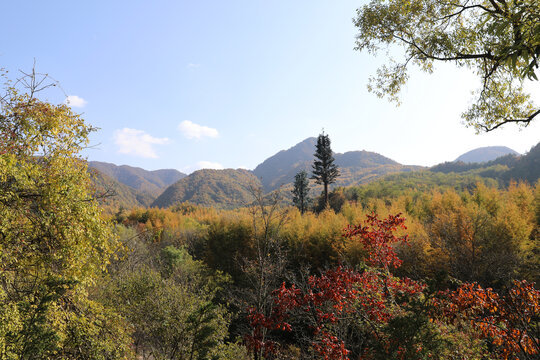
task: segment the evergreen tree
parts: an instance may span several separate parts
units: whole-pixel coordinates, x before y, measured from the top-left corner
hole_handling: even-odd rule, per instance
[[[301,212],[303,215],[306,210],[308,204],[309,182],[306,171],[302,170],[295,175],[294,189],[292,190],[293,198],[293,203]]]
[[[324,185],[324,192],[325,206],[328,206],[328,185],[334,183],[339,174],[339,170],[336,164],[334,164],[334,159],[330,145],[331,143],[328,135],[323,133],[318,136],[316,147],[316,151],[314,155],[316,159],[312,165],[313,169],[311,179],[315,179],[316,183]]]

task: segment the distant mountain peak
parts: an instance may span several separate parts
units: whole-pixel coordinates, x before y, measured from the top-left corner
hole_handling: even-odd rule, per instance
[[[292,182],[294,176],[297,172],[302,170],[311,171],[311,165],[314,159],[315,147],[318,139],[314,137],[309,137],[286,150],[282,150],[267,159],[256,167],[253,172],[261,181],[265,190],[270,191],[275,189],[282,185]],[[336,163],[343,171],[344,176],[340,180],[357,182],[364,178],[358,173],[366,173],[367,169],[373,169],[372,176],[377,176],[385,172],[399,172],[403,167],[402,165],[393,160],[376,153],[363,150],[361,151],[351,151],[343,153],[334,153]],[[339,179],[337,183],[341,183]]]
[[[455,160],[456,162],[460,161],[466,163],[478,163],[490,161],[494,160],[499,157],[511,154],[512,155],[520,155],[519,153],[512,149],[505,146],[489,146],[487,147],[482,147],[474,149],[465,153],[460,156]]]
[[[155,197],[157,197],[165,188],[187,175],[173,169],[165,169],[150,171],[137,167],[126,165],[117,165],[110,163],[94,161],[88,163],[89,167],[97,170],[111,178],[123,184],[140,191],[148,193]]]

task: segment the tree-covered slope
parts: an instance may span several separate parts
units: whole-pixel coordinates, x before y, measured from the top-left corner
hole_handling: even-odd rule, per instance
[[[485,177],[494,177],[507,184],[511,181],[525,181],[533,186],[540,178],[540,142],[536,146],[532,147],[530,151],[523,155],[508,154],[490,161],[481,163],[449,162],[444,163],[431,167],[430,171],[434,172],[451,173],[464,173],[471,172],[479,174]],[[490,170],[499,165],[503,166],[505,170],[497,171],[497,174],[493,174]]]
[[[519,157],[515,163],[504,176],[505,181],[514,180],[521,180],[526,181],[533,186],[540,178],[540,142],[536,146],[532,147],[530,151],[524,155]]]
[[[150,205],[155,198],[149,194],[145,192],[138,191],[131,187],[123,184],[95,169],[88,169],[93,182],[94,190],[94,195],[103,207],[117,208],[122,207],[126,209],[129,209],[137,207],[146,207]]]
[[[114,164],[104,162],[90,161],[88,166],[97,170],[116,180],[121,183],[131,187],[136,190],[148,193],[156,197],[168,186],[186,176],[185,174],[173,169],[167,169],[151,171],[145,170],[141,168],[124,165],[119,166]]]
[[[432,167],[428,170],[414,171],[407,173],[390,174],[375,181],[359,186],[347,188],[345,191],[349,198],[360,200],[375,198],[395,197],[406,194],[411,195],[425,193],[436,189],[442,191],[450,190],[465,191],[470,191],[476,187],[477,183],[483,183],[489,186],[503,188],[508,186],[512,181],[525,182],[533,186],[540,180],[540,142],[526,154],[521,156],[517,156],[510,154],[488,162],[480,163],[446,162]]]
[[[253,200],[249,190],[250,186],[262,186],[257,177],[250,171],[241,169],[230,169],[220,170],[204,169],[195,172],[171,185],[152,203],[152,207],[158,207],[163,208],[186,201],[196,204],[209,207],[226,208],[232,208],[242,206],[249,203]]]

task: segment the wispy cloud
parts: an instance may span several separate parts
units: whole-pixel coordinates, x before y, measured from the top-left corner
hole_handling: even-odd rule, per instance
[[[128,128],[124,128],[116,131],[114,136],[116,145],[118,145],[118,152],[124,154],[129,154],[146,158],[156,158],[158,157],[154,148],[154,145],[164,145],[171,141],[167,138],[157,138],[152,136],[141,130]]]
[[[67,96],[64,102],[65,104],[70,106],[73,107],[81,108],[85,106],[87,103],[88,102],[84,99],[76,95],[71,95]]]
[[[198,68],[202,65],[201,64],[193,63],[188,63],[186,67],[191,69]]]
[[[203,137],[209,137],[214,138],[218,137],[219,133],[218,133],[217,129],[208,127],[193,123],[193,122],[186,120],[179,124],[178,128],[183,134],[186,138],[190,139],[195,138],[199,139]]]

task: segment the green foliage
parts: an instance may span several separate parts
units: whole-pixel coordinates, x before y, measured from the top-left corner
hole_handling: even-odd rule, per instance
[[[497,174],[502,175],[508,168],[500,167],[495,167],[483,168],[457,173],[451,172],[447,174],[442,172],[422,171],[388,175],[381,180],[377,181],[357,187],[353,187],[345,189],[348,199],[360,202],[365,207],[368,203],[370,199],[378,198],[380,199],[395,198],[402,195],[419,196],[424,193],[428,193],[433,190],[444,190],[453,189],[459,191],[463,191],[475,188],[476,184],[480,182],[490,186],[498,186],[499,180],[496,178]],[[491,175],[496,177],[482,177],[481,173],[488,171],[492,171]]]
[[[521,156],[515,164],[511,167],[507,173],[503,174],[503,177],[507,182],[511,180],[520,181],[527,181],[530,185],[534,185],[540,178],[540,143],[535,146],[531,148],[529,152],[523,156]]]
[[[124,330],[113,333],[103,331],[99,326],[109,326],[116,331],[122,328],[113,324],[120,322],[116,314],[98,311],[99,306],[87,297],[86,291],[96,282],[118,246],[109,226],[102,218],[97,203],[91,198],[90,181],[85,162],[76,155],[87,143],[91,127],[64,105],[53,105],[26,94],[20,94],[13,88],[9,88],[1,99],[0,118],[0,270],[0,316],[8,317],[8,321],[0,326],[0,353],[7,358],[80,358],[90,354],[95,358],[121,358],[129,353],[128,335]]]
[[[134,266],[127,259],[123,264],[119,264],[112,276],[111,282],[103,287],[101,297],[108,306],[114,308],[126,318],[132,328],[135,350],[139,356],[161,359],[207,359],[216,351],[218,346],[223,345],[227,332],[230,316],[225,307],[214,302],[216,295],[228,281],[226,276],[211,272],[202,262],[193,260],[185,249],[168,246],[161,250],[159,260],[152,256],[144,257],[142,261]]]
[[[431,72],[435,61],[446,61],[472,69],[481,81],[481,87],[475,94],[476,98],[469,109],[462,114],[468,125],[480,130],[489,131],[509,122],[516,122],[524,126],[528,125],[540,112],[523,88],[524,79],[538,80],[536,73],[540,54],[540,6],[537,0],[510,1],[460,0],[374,0],[357,10],[355,25],[359,30],[356,50],[366,50],[373,54],[397,43],[403,50],[403,59],[398,62],[390,59],[390,65],[383,65],[377,72],[376,78],[372,79],[369,89],[381,97],[387,96],[393,101],[398,101],[398,94],[408,79],[408,64],[414,64],[424,71]]]
[[[247,348],[239,343],[228,343],[226,344],[221,344],[212,351],[211,356],[211,360],[229,360],[233,359],[238,360],[251,360]]]
[[[306,210],[309,204],[309,200],[308,196],[309,190],[309,181],[307,177],[307,171],[300,171],[295,177],[294,187],[292,191],[293,197],[293,203],[300,211],[303,214]]]
[[[242,272],[240,259],[253,257],[253,232],[252,227],[246,216],[244,219],[220,219],[210,224],[206,237],[204,255],[205,262],[211,267],[225,272],[231,275],[236,280],[242,278]]]

